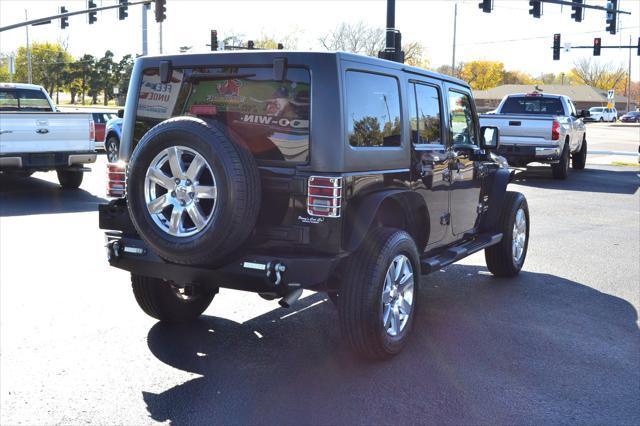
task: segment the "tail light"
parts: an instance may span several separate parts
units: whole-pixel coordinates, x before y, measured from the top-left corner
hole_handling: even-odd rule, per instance
[[[113,198],[121,198],[125,196],[126,192],[126,163],[120,161],[116,163],[107,163],[107,170],[108,177],[107,182],[107,196]]]
[[[89,140],[91,141],[95,141],[95,124],[93,120],[90,120],[89,129]]]
[[[342,187],[342,178],[336,177],[310,176],[308,180],[308,186],[307,209],[308,214],[313,216],[332,217],[340,217],[341,213]]]
[[[559,140],[560,136],[559,131],[560,127],[560,123],[558,121],[554,120],[553,122],[552,129],[552,140]]]

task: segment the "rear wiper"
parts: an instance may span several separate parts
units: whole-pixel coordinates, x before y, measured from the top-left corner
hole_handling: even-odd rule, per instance
[[[256,73],[247,73],[243,74],[233,73],[209,73],[195,72],[186,78],[187,82],[191,82],[196,83],[200,81],[212,81],[216,80],[237,79],[256,77]]]

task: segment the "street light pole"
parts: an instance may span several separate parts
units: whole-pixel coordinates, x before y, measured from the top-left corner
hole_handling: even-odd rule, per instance
[[[631,84],[631,65],[632,59],[631,50],[633,49],[629,49],[628,75],[627,78],[627,93],[626,112],[628,113],[630,110]],[[631,46],[632,41],[632,37],[630,33],[629,40],[629,45]]]
[[[144,4],[142,8],[142,56],[146,56],[148,55],[147,32],[147,15],[148,5]]]
[[[456,48],[456,44],[457,22],[457,1],[454,5],[454,15],[453,36],[452,61],[451,71],[451,75],[455,77]]]
[[[29,37],[29,28],[30,27],[26,26],[26,40],[27,54],[28,76],[28,83],[32,85],[32,58]],[[28,20],[28,16],[27,9],[25,9],[25,19]]]

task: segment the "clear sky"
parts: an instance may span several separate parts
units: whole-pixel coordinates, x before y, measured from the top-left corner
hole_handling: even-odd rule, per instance
[[[574,60],[592,55],[591,49],[577,49],[562,53],[560,61],[552,61],[551,47],[553,33],[561,32],[563,44],[569,42],[574,45],[592,45],[594,37],[602,37],[602,45],[628,44],[630,35],[635,46],[640,35],[640,0],[619,0],[620,8],[632,12],[631,16],[622,14],[619,25],[622,29],[614,36],[605,32],[605,12],[587,10],[583,23],[575,23],[570,17],[571,7],[545,4],[542,19],[531,18],[527,0],[495,0],[494,13],[484,14],[478,7],[479,0],[459,0],[458,7],[457,61],[480,59],[503,61],[507,69],[518,69],[538,76],[541,72],[558,72],[570,69]],[[262,33],[279,38],[293,31],[300,33],[299,49],[319,50],[318,37],[343,21],[352,22],[362,21],[370,25],[385,27],[386,1],[340,1],[336,0],[314,1],[249,1],[167,0],[167,19],[163,26],[164,53],[177,52],[179,46],[194,46],[194,51],[207,50],[210,29],[217,29],[221,40],[229,32],[244,34],[247,39],[260,37]],[[70,17],[67,30],[60,30],[59,21],[46,26],[30,27],[30,38],[35,41],[66,41],[69,51],[76,56],[86,53],[101,55],[109,48],[119,57],[127,53],[141,53],[141,6],[131,6],[126,21],[118,21],[116,9],[99,13],[97,23],[88,25],[86,16]],[[433,66],[451,63],[454,1],[421,0],[398,0],[396,7],[396,27],[402,31],[404,40],[420,40]],[[70,11],[83,9],[87,3],[83,0],[0,0],[0,26],[23,21],[26,9],[30,18],[56,14],[63,4]],[[25,28],[0,33],[0,51],[9,53],[25,43]],[[600,61],[628,64],[628,50],[603,49]],[[149,54],[158,53],[158,27],[151,8],[149,15]],[[635,49],[632,53],[632,80],[640,80],[640,62]],[[98,6],[116,4],[118,0],[95,0]],[[586,0],[587,5],[604,5],[606,1]]]

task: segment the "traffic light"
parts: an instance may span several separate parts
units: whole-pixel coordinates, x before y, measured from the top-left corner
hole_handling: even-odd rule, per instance
[[[583,0],[572,0],[573,5],[571,6],[573,13],[572,11],[571,18],[573,19],[577,22],[581,22],[583,18],[583,10],[582,3],[583,5]]]
[[[88,16],[89,22],[89,24],[93,24],[93,23],[97,22],[97,12],[93,11],[94,12],[89,12]],[[88,9],[96,8],[96,3],[92,0],[88,0]]]
[[[560,50],[561,34],[554,34],[553,47],[553,60],[559,60],[560,58]]]
[[[609,0],[607,4],[607,9],[608,9],[606,17],[606,23],[607,25],[606,30],[611,34],[616,34],[617,18],[617,11],[616,13],[618,1],[616,0]]]
[[[282,50],[284,49],[284,45],[282,43],[278,43],[277,46],[277,50]]]
[[[210,34],[211,40],[211,45],[210,43],[211,51],[217,51],[218,49],[217,30],[211,30],[211,36]]]
[[[532,0],[534,1],[529,1],[529,4],[531,8],[529,11],[529,14],[533,15],[534,18],[540,18],[542,14],[542,2],[538,0]]]
[[[637,51],[637,55],[640,56],[640,37],[638,38]]]
[[[60,25],[61,29],[64,29],[69,26],[68,19],[68,17],[62,17],[61,20]],[[63,14],[68,12],[67,8],[63,6],[61,7],[60,8],[60,13]]]
[[[166,18],[166,0],[156,0],[155,3],[155,19],[157,23],[163,22]]]
[[[492,9],[492,0],[482,0],[479,4],[479,8],[482,9],[483,12],[487,13],[491,13]]]
[[[119,20],[123,20],[127,18],[128,16],[128,0],[119,0],[120,6],[118,10],[118,14]]]
[[[594,38],[593,52],[593,56],[600,56],[601,52],[601,38]]]

